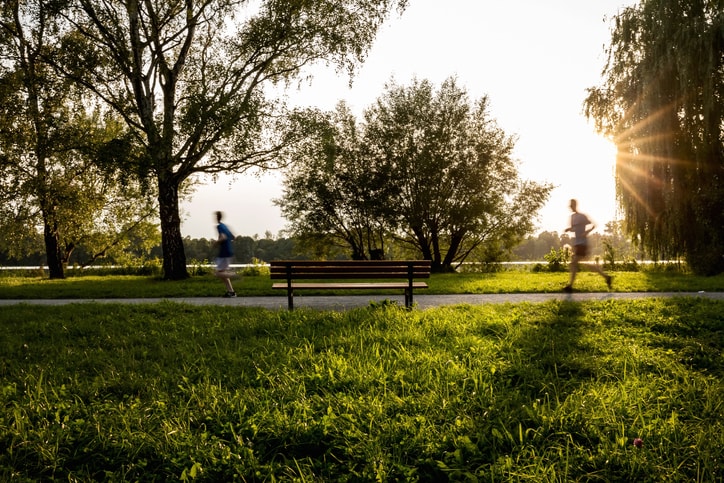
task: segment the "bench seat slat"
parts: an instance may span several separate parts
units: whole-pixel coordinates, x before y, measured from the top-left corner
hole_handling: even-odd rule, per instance
[[[296,266],[346,266],[350,267],[359,266],[363,267],[372,264],[382,266],[406,266],[410,263],[420,265],[430,265],[430,261],[426,260],[369,260],[326,260],[322,261],[316,260],[274,260],[269,263],[277,265],[282,265],[290,263]]]
[[[294,270],[311,272],[316,271],[329,270],[345,272],[361,272],[368,271],[393,272],[407,272],[409,268],[408,266],[380,266],[376,265],[360,266],[341,266],[337,265],[323,266],[312,266],[306,265],[300,266],[292,264],[291,266]],[[281,272],[286,269],[286,265],[275,265],[270,266],[271,270],[275,272]],[[413,270],[422,272],[431,270],[429,266],[418,266],[412,265]]]
[[[405,282],[390,282],[356,283],[352,282],[348,283],[320,283],[298,282],[291,282],[291,289],[404,289],[408,288],[409,284]],[[274,283],[272,286],[273,289],[288,289],[287,283]],[[429,288],[426,282],[413,282],[413,288]]]
[[[306,266],[300,267],[295,264],[291,266],[293,278],[318,278],[322,279],[343,278],[408,278],[410,274],[408,266],[394,267],[366,266],[357,267],[337,266]],[[270,275],[272,279],[287,279],[287,267],[283,265],[271,265]],[[430,274],[430,270],[429,265],[420,267],[416,266],[412,266],[412,274],[413,278],[429,278]]]
[[[403,273],[375,272],[364,272],[360,273],[352,272],[325,272],[321,271],[309,272],[301,272],[295,271],[292,276],[293,279],[373,279],[396,278],[402,278],[407,279],[409,275],[407,272]],[[429,274],[412,272],[413,278],[429,278]],[[271,279],[287,279],[286,273],[282,274],[272,275]]]

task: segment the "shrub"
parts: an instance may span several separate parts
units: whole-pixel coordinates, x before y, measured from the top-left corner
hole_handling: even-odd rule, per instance
[[[456,271],[459,273],[498,273],[504,271],[505,269],[504,265],[500,263],[496,262],[472,262],[470,263],[466,263],[459,266]]]
[[[548,272],[560,272],[566,270],[571,258],[571,252],[569,246],[565,246],[558,250],[552,248],[550,252],[543,257],[548,263]]]
[[[252,262],[251,266],[244,267],[242,271],[242,275],[247,276],[254,276],[269,275],[270,271],[268,265],[264,262],[256,258],[252,258]]]
[[[194,259],[190,259],[187,264],[189,269],[190,275],[195,276],[200,276],[210,274],[213,270],[211,262],[209,260],[205,259],[201,261]]]

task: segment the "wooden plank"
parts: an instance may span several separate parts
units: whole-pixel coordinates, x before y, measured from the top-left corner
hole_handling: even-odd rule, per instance
[[[377,276],[377,274],[382,275],[388,274],[393,275],[408,275],[410,271],[406,266],[404,270],[392,270],[388,268],[381,268],[367,267],[356,269],[352,269],[345,267],[290,267],[291,273],[307,274],[324,273],[349,274],[347,273],[363,274],[367,273]],[[412,268],[411,272],[422,276],[431,273],[429,269]],[[287,270],[277,270],[270,270],[270,274],[279,276],[287,274]]]
[[[402,274],[386,273],[356,273],[336,272],[332,273],[322,272],[314,272],[308,273],[292,272],[291,277],[293,279],[379,279],[407,279],[409,275],[406,273]],[[287,274],[278,274],[274,276],[269,276],[273,279],[287,279]],[[429,278],[429,274],[413,274],[411,278]]]
[[[383,271],[406,271],[411,267],[416,270],[424,271],[430,269],[430,265],[419,265],[415,264],[405,265],[379,265],[369,263],[371,264],[357,265],[341,265],[337,264],[315,265],[305,265],[291,264],[288,266],[295,270],[320,270],[324,269],[329,270],[366,271],[364,270]],[[287,265],[270,265],[270,269],[277,271],[286,270]]]
[[[339,268],[351,270],[378,269],[382,268],[393,271],[407,269],[411,266],[416,269],[426,270],[431,266],[429,261],[400,261],[396,262],[390,261],[361,261],[349,262],[345,261],[337,262],[303,261],[273,261],[269,263],[272,270],[284,270],[289,266],[295,269],[302,268],[307,268],[311,269],[322,268],[328,269],[335,268]]]
[[[297,267],[291,266],[292,273],[372,273],[387,274],[385,273],[396,274],[408,274],[408,268],[404,266],[404,269],[391,269],[388,267],[365,267],[355,268],[331,266],[332,267]],[[415,269],[413,267],[413,273],[429,273],[429,270]],[[281,274],[286,274],[286,267],[282,270],[274,270],[270,273]]]
[[[290,263],[298,266],[311,265],[341,265],[339,266],[372,265],[386,266],[405,265],[412,263],[422,265],[430,265],[430,260],[321,260],[274,260],[269,263],[282,265]]]
[[[413,278],[429,278],[430,268],[430,261],[307,261],[272,261],[270,273],[272,279],[286,279],[290,269],[292,279],[301,278],[308,279],[313,278],[326,279],[341,278],[408,278],[411,270]]]
[[[292,282],[291,287],[293,289],[379,289],[408,289],[409,283],[396,282],[352,283],[320,283],[298,282]],[[426,282],[413,282],[412,288],[429,288]],[[274,283],[272,286],[273,289],[288,289],[287,283]]]

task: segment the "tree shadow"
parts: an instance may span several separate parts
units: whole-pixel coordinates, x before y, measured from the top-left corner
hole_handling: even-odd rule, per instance
[[[555,311],[541,312],[542,316],[534,320],[529,320],[525,328],[521,328],[511,345],[499,355],[510,362],[506,370],[497,374],[496,383],[508,387],[514,387],[519,394],[533,401],[544,396],[563,399],[568,392],[574,390],[575,381],[592,377],[595,372],[593,365],[589,363],[591,353],[594,349],[583,341],[581,327],[584,309],[581,303],[568,301],[555,302]]]

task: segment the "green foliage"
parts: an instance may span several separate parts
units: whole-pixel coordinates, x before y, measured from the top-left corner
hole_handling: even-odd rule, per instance
[[[615,267],[615,251],[613,245],[609,241],[603,240],[604,250],[603,258],[604,262],[604,265],[611,269]]]
[[[157,244],[157,237],[149,236],[155,229],[147,220],[155,208],[150,196],[154,191],[144,191],[137,178],[119,176],[118,168],[108,163],[103,166],[102,145],[123,132],[120,121],[96,105],[48,62],[56,57],[59,39],[65,26],[59,14],[66,2],[31,1],[6,2],[0,10],[0,53],[3,59],[0,71],[0,164],[3,175],[0,186],[0,249],[16,259],[30,254],[43,253],[51,278],[62,278],[74,252],[84,252],[86,263],[113,253],[120,254],[133,237],[142,238],[149,244]]]
[[[724,11],[721,0],[644,0],[616,14],[602,86],[590,90],[586,103],[586,114],[595,120],[598,129],[613,139],[618,147],[616,175],[618,198],[623,209],[627,232],[641,243],[655,258],[672,259],[683,255],[694,271],[703,275],[724,272],[724,191],[721,170],[724,165],[724,104],[720,101],[724,96]]]
[[[330,113],[319,113],[307,122],[314,125],[315,135],[299,146],[293,155],[294,162],[285,173],[285,192],[283,197],[275,201],[281,208],[286,219],[293,220],[292,229],[296,237],[302,241],[307,251],[313,251],[326,258],[345,247],[352,259],[370,259],[374,251],[386,252],[386,245],[394,226],[385,212],[394,197],[395,183],[390,183],[390,173],[371,161],[369,150],[366,141],[362,138],[364,132],[345,103],[339,103],[335,111]]]
[[[571,252],[570,248],[566,246],[558,250],[553,249],[544,257],[548,264],[548,270],[551,272],[557,272],[566,271],[569,263],[571,259]]]
[[[515,142],[489,117],[487,97],[471,103],[465,91],[450,77],[436,91],[429,81],[415,81],[409,86],[398,86],[391,82],[377,101],[364,112],[364,123],[359,124],[343,103],[333,113],[319,114],[311,121],[317,134],[293,153],[294,162],[286,175],[284,197],[277,201],[287,219],[293,220],[297,236],[332,241],[349,247],[352,258],[371,258],[374,252],[387,254],[398,249],[388,240],[394,240],[422,258],[432,260],[433,271],[451,271],[468,258],[487,263],[499,261],[532,229],[535,214],[548,197],[552,186],[520,180],[516,164],[511,155]]]
[[[130,267],[91,269],[69,269],[67,280],[48,280],[46,273],[31,270],[25,274],[14,271],[0,271],[0,299],[59,299],[215,297],[219,295],[219,280],[212,274],[197,276],[183,281],[167,282],[160,279],[160,260],[150,260],[146,268]],[[475,270],[463,273],[434,274],[428,281],[429,287],[425,294],[542,293],[559,292],[567,282],[568,273],[560,272],[536,271],[535,268],[503,269],[499,265],[489,270]],[[692,275],[681,266],[669,264],[649,267],[642,266],[639,272],[616,272],[614,289],[619,292],[715,292],[724,291],[724,275],[708,277]],[[282,296],[279,290],[272,290],[270,280],[260,267],[258,276],[242,277],[234,281],[234,288],[239,296]],[[606,291],[606,285],[598,274],[583,271],[576,280],[577,288],[584,292],[597,292]],[[335,291],[305,291],[310,295],[334,295]],[[364,291],[363,294],[399,294],[399,291]],[[139,270],[147,270],[148,276],[139,275]],[[348,295],[351,291],[338,291],[342,295]]]
[[[603,240],[604,250],[604,256],[603,254],[604,265],[607,270],[612,270],[636,271],[639,269],[639,265],[634,257],[626,257],[620,258],[618,253],[616,251],[615,247],[611,241],[605,239]],[[619,258],[620,262],[616,262],[617,258]]]
[[[262,261],[258,259],[252,259],[252,265],[244,267],[241,273],[245,276],[251,276],[255,277],[262,276],[270,276],[270,270],[268,266]]]
[[[381,24],[395,8],[404,9],[406,0],[345,0],[236,2],[231,0],[162,5],[169,8],[134,8],[132,4],[94,0],[78,0],[74,15],[81,28],[67,33],[54,59],[68,76],[114,110],[126,121],[130,135],[121,134],[104,146],[104,152],[129,172],[152,177],[158,189],[159,215],[163,240],[164,278],[175,280],[187,278],[186,259],[180,228],[179,193],[184,183],[198,173],[245,172],[249,170],[277,168],[287,149],[305,140],[309,133],[300,113],[290,111],[281,100],[268,97],[279,86],[291,84],[308,66],[322,61],[351,73],[364,58]]]
[[[207,275],[213,273],[213,269],[212,264],[209,260],[205,259],[202,260],[190,259],[188,264],[189,266],[189,272],[191,276],[200,276]]]
[[[0,373],[0,479],[86,481],[104,480],[147,481],[190,479],[197,481],[511,481],[719,481],[724,470],[724,419],[722,415],[724,364],[724,303],[690,298],[647,301],[461,306],[410,312],[388,304],[345,312],[286,311],[190,306],[171,303],[140,305],[15,306],[0,311],[0,350],[5,356]]]
[[[157,258],[152,258],[141,260],[134,260],[133,263],[113,266],[101,266],[89,268],[70,267],[67,274],[72,277],[83,276],[100,277],[109,276],[121,276],[128,275],[144,277],[151,277],[158,278],[162,273],[161,260]]]
[[[432,261],[433,270],[450,270],[476,252],[481,262],[497,261],[531,231],[535,214],[548,197],[553,186],[521,180],[512,153],[516,139],[506,134],[490,116],[488,96],[472,101],[454,78],[447,78],[437,89],[428,81],[415,80],[407,87],[390,82],[382,96],[365,113],[366,142],[373,147],[379,158],[372,160],[385,167],[398,191],[387,211],[397,220],[404,239],[418,250],[424,258]]]

